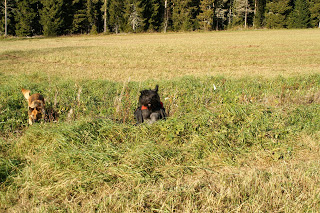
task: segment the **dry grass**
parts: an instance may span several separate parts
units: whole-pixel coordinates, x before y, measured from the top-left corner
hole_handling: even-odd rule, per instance
[[[18,197],[11,197],[9,193],[7,195],[15,205],[6,209],[10,212],[40,212],[44,211],[99,212],[213,212],[315,212],[319,209],[320,181],[319,141],[315,141],[307,136],[303,136],[299,144],[304,147],[297,154],[300,158],[290,160],[269,162],[268,165],[262,164],[257,165],[256,162],[247,160],[247,165],[242,167],[220,166],[210,163],[209,168],[193,167],[187,172],[188,168],[170,164],[162,166],[164,176],[157,181],[136,179],[134,174],[130,174],[121,167],[117,168],[110,165],[106,165],[108,173],[113,173],[115,180],[118,176],[118,181],[109,182],[98,176],[92,178],[92,174],[82,171],[76,171],[69,167],[65,168],[54,168],[50,160],[40,155],[29,155],[33,157],[28,163],[33,166],[24,167],[23,175],[15,178],[15,184],[22,185]],[[64,158],[65,164],[69,165],[69,158]],[[306,155],[314,156],[305,158]]]
[[[134,81],[142,81],[148,79],[168,79],[188,75],[200,76],[207,75],[219,75],[227,77],[237,77],[254,76],[273,77],[281,75],[286,76],[296,76],[302,74],[312,74],[320,72],[320,56],[319,29],[308,29],[306,30],[272,30],[221,32],[193,33],[158,34],[139,34],[96,36],[83,36],[41,39],[5,40],[0,41],[1,48],[0,53],[0,70],[7,74],[19,74],[24,73],[28,74],[36,72],[46,73],[50,76],[61,76],[74,79],[107,79],[115,81],[126,81],[129,77]]]
[[[319,112],[320,46],[318,29],[302,30],[272,30],[198,33],[110,35],[106,36],[86,36],[0,40],[0,212],[318,212],[320,208],[320,116]],[[155,83],[160,85],[160,94],[169,115],[168,120],[152,125],[134,126],[133,113],[140,89],[154,87]],[[48,106],[53,106],[61,115],[58,123],[48,123],[26,126],[26,103],[20,91],[22,85],[46,96]],[[179,77],[191,74],[195,77]]]

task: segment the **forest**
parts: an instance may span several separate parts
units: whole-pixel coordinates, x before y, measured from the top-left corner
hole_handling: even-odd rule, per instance
[[[320,0],[119,0],[1,0],[0,7],[0,35],[25,36],[35,36],[39,35],[52,36],[79,34],[116,33],[149,32],[186,31],[194,31],[199,30],[204,31],[233,29],[244,28],[253,28],[257,29],[262,28],[274,29],[285,28],[313,28],[320,27]]]

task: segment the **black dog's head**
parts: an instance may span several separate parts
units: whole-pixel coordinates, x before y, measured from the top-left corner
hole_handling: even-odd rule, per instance
[[[141,94],[139,98],[139,102],[141,106],[144,106],[150,109],[155,109],[161,107],[160,96],[159,98],[158,91],[158,85],[156,85],[155,89],[151,90],[152,89],[146,90],[144,90],[140,91]]]
[[[155,89],[144,90],[140,91],[139,104],[141,105],[135,110],[134,114],[137,121],[137,124],[145,122],[147,122],[151,124],[155,122],[160,119],[165,119],[166,117],[165,108],[164,108],[162,103],[158,94],[158,85],[156,85]]]

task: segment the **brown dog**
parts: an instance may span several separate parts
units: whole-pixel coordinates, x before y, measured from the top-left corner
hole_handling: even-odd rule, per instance
[[[30,96],[30,90],[27,90],[22,88],[22,90],[21,90],[24,96],[28,102],[28,107],[29,123],[31,126],[34,122],[38,122],[41,120],[39,119],[44,119],[46,113],[45,108],[45,102],[43,97],[41,94],[37,93]]]

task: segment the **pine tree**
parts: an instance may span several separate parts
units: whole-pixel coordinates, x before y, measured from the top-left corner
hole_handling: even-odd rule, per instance
[[[104,0],[96,0],[92,1],[94,2],[94,23],[97,29],[97,31],[98,33],[103,32],[103,25],[104,19],[103,21],[104,11],[102,9],[104,4]]]
[[[144,19],[142,13],[144,5],[143,5],[141,1],[137,0],[128,0],[126,4],[125,11],[125,15],[127,26],[130,26],[126,29],[129,31],[133,30],[132,31],[134,32],[141,31],[144,27]]]
[[[130,32],[140,32],[144,30],[145,28],[146,22],[146,18],[144,18],[143,13],[144,10],[145,12],[145,5],[142,0],[127,0],[125,1],[124,14],[124,25],[125,31]]]
[[[111,0],[109,6],[109,26],[111,30],[117,34],[118,33],[122,30],[124,20],[123,15],[124,17],[124,5],[123,1],[113,0]]]
[[[129,21],[130,25],[132,28],[132,29],[134,33],[141,24],[142,20],[140,15],[138,11],[138,6],[135,4],[131,4],[130,7],[129,11],[130,11],[129,17]]]
[[[63,22],[62,11],[64,4],[63,5],[63,0],[42,0],[42,3],[43,7],[40,12],[40,23],[42,24],[43,28],[43,34],[46,36],[52,36],[61,35],[62,33],[62,29],[61,29]]]
[[[90,32],[92,29],[94,25],[95,27],[94,22],[94,8],[92,0],[87,0],[86,5],[86,17],[88,22],[87,31],[88,32]]]
[[[86,14],[88,22],[88,32],[92,33],[93,34],[97,34],[100,30],[100,26],[102,26],[102,11],[101,9],[103,4],[104,3],[99,0],[87,0],[86,7]],[[102,27],[101,28],[102,30]]]
[[[74,33],[97,33],[101,31],[103,27],[102,20],[103,15],[102,14],[102,10],[101,10],[104,3],[104,1],[98,0],[73,0],[72,4],[73,6],[73,19],[71,32]]]
[[[15,16],[17,21],[16,28],[16,34],[20,36],[31,36],[39,34],[41,34],[41,26],[39,23],[40,18],[38,10],[41,6],[39,1],[37,0],[20,0],[18,1],[17,2],[17,8],[15,11]]]
[[[215,29],[217,30],[226,28],[224,27],[226,20],[227,22],[228,17],[228,13],[229,11],[230,5],[228,5],[228,0],[215,0],[214,3],[214,21]]]
[[[263,26],[263,22],[265,17],[264,18],[264,13],[266,4],[266,0],[255,0],[255,10],[254,23],[254,27],[257,28],[261,28]]]
[[[67,34],[71,33],[74,13],[72,2],[73,1],[67,0],[63,0],[63,6],[61,12],[61,16],[63,19],[63,21],[60,26],[60,34]]]
[[[265,26],[269,28],[283,28],[287,27],[287,21],[288,15],[290,12],[292,8],[292,6],[290,4],[290,0],[275,0],[271,1],[267,1],[269,2],[266,4],[265,18],[265,22],[266,22]]]
[[[142,30],[147,31],[149,30],[154,31],[159,31],[161,26],[162,19],[163,9],[160,4],[158,0],[142,0],[141,3],[142,9],[141,13],[144,21],[143,22],[144,29]]]
[[[85,0],[73,0],[72,5],[73,11],[72,26],[70,31],[72,32],[70,33],[80,33],[80,34],[89,32],[88,25],[89,22],[87,18],[87,1]]]
[[[190,15],[189,15],[187,10],[188,10],[187,6],[190,1],[190,0],[185,1],[181,0],[174,0],[173,2],[172,13],[172,17],[173,27],[175,31],[178,31],[182,29],[183,27],[183,25],[191,25]]]
[[[308,28],[310,25],[310,13],[307,2],[304,0],[295,0],[294,4],[294,8],[292,12],[290,13],[288,23],[288,27],[291,28]]]
[[[16,4],[15,0],[6,0],[6,4],[5,6],[5,1],[1,2],[0,5],[0,35],[4,33],[5,33],[5,16],[6,14],[7,16],[7,35],[15,35],[15,28],[16,22],[14,12],[16,9]],[[5,8],[7,11],[7,13],[5,14]]]
[[[172,18],[173,26],[174,30],[177,31],[183,30],[184,31],[194,30],[199,28],[199,24],[197,18],[198,13],[199,15],[199,9],[200,1],[198,0],[173,0]]]
[[[201,0],[200,3],[200,12],[198,16],[197,17],[198,20],[200,25],[200,28],[204,30],[212,30],[213,25],[214,7],[214,0]]]
[[[320,28],[320,0],[310,0],[309,3],[310,7],[308,8],[310,8],[311,18],[310,16],[311,20],[310,21],[311,27],[316,27]]]
[[[233,9],[233,26],[243,25],[246,29],[247,26],[252,24],[252,18],[254,10],[254,5],[252,1],[250,0],[234,0]],[[249,19],[251,20],[249,24]]]

